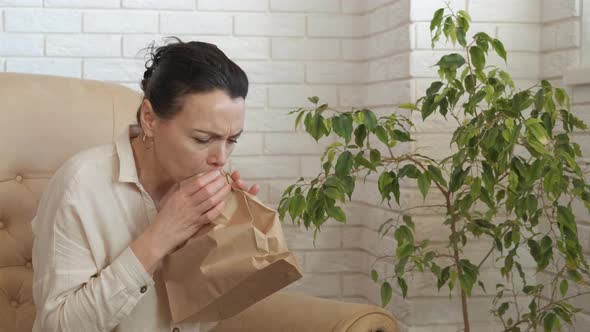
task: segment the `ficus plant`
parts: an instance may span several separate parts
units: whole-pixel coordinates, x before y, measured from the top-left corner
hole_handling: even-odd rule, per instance
[[[346,223],[343,207],[352,197],[356,182],[372,174],[378,179],[375,188],[397,217],[388,219],[378,228],[381,235],[392,232],[396,243],[395,255],[382,257],[394,266],[392,275],[380,275],[374,268],[370,273],[372,280],[381,285],[382,306],[391,302],[394,286],[399,288],[404,299],[408,293],[407,273],[416,271],[435,275],[438,291],[447,286],[451,297],[459,287],[464,330],[470,332],[468,300],[474,287],[481,287],[485,293],[493,291],[491,299],[492,313],[502,324],[505,331],[558,330],[565,324],[571,324],[573,316],[579,310],[570,303],[571,298],[589,293],[582,290],[572,294],[572,284],[589,285],[590,269],[579,240],[575,214],[572,205],[578,203],[590,211],[590,190],[578,161],[582,157],[580,146],[572,141],[572,132],[586,129],[585,124],[570,112],[570,99],[565,90],[543,81],[525,90],[517,89],[509,73],[499,67],[487,64],[490,56],[497,56],[507,62],[508,58],[502,42],[480,31],[467,38],[471,18],[466,11],[454,11],[448,6],[436,11],[430,23],[433,46],[442,37],[456,46],[457,52],[444,55],[436,64],[439,76],[416,102],[403,104],[389,114],[379,117],[369,109],[338,110],[320,102],[319,97],[309,97],[314,107],[294,109],[296,128],[303,124],[305,131],[317,141],[328,136],[333,138],[321,157],[321,167],[318,176],[308,181],[302,178],[284,190],[278,208],[282,221],[288,214],[293,223],[315,229],[314,238],[328,220]],[[428,240],[416,241],[416,227],[409,209],[394,211],[392,199],[400,206],[401,182],[415,181],[422,196],[441,195],[444,203],[440,205],[449,234],[446,248],[432,245]],[[416,152],[394,152],[394,147],[413,142],[411,117],[403,115],[409,112],[418,112],[424,122],[437,113],[457,125],[449,142],[451,154],[440,161]],[[480,268],[494,259],[502,282],[487,290],[481,278]],[[489,244],[489,250],[481,261],[470,261],[465,252],[466,245],[475,240]],[[529,253],[536,271],[524,267],[522,252]],[[542,283],[536,277],[545,271],[549,277]]]

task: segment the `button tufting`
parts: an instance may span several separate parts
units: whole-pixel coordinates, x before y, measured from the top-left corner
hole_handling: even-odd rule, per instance
[[[32,264],[30,261],[25,264],[26,268],[31,269],[32,268]]]
[[[2,229],[6,226],[5,225],[4,223],[0,221],[0,229]]]
[[[12,300],[10,303],[11,306],[16,308],[18,305],[17,301]]]
[[[17,175],[15,179],[17,181],[15,182],[22,183],[23,179],[24,178],[20,175]]]

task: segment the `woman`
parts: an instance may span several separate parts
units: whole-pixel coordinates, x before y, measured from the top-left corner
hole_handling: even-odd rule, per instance
[[[144,97],[137,113],[138,125],[131,125],[114,143],[86,150],[71,158],[55,173],[41,199],[33,225],[34,238],[33,255],[34,274],[33,295],[37,310],[33,331],[206,331],[216,323],[171,324],[166,294],[158,267],[164,257],[220,214],[231,188],[220,173],[242,132],[248,83],[247,75],[213,44],[176,41],[151,51],[141,85]],[[238,189],[247,190],[246,185],[235,171],[232,175]],[[260,186],[254,185],[247,191],[257,195]]]

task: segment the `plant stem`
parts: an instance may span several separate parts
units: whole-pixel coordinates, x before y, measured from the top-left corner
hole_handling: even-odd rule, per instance
[[[468,312],[467,301],[467,296],[465,291],[461,286],[461,296],[462,310],[464,326],[464,332],[470,332],[469,316]],[[457,267],[457,272],[460,280],[462,276],[462,271],[458,261],[460,261],[459,256],[459,251],[456,241],[453,244],[453,253],[455,262]],[[452,219],[451,226],[452,236],[456,234],[456,217],[454,214]],[[449,202],[448,206],[450,214],[450,201]]]

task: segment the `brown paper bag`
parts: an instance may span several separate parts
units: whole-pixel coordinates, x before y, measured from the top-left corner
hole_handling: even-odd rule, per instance
[[[188,321],[219,321],[234,315],[301,278],[302,274],[294,255],[287,248],[277,211],[267,207],[254,196],[244,191],[232,189],[232,193],[227,199],[223,214],[211,225],[203,228],[180,248],[164,259],[162,269],[173,322]],[[231,178],[226,175],[229,183]]]

